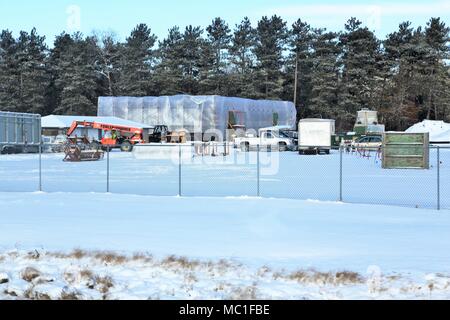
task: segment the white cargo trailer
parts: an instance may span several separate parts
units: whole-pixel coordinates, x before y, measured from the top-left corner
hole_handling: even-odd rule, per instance
[[[329,154],[332,146],[332,136],[335,135],[335,120],[323,119],[302,119],[299,124],[299,153],[303,154],[308,152],[318,154],[322,152]]]
[[[41,116],[36,114],[17,113],[7,112],[0,112],[0,154],[27,153],[35,153],[39,152],[39,146],[41,142]]]

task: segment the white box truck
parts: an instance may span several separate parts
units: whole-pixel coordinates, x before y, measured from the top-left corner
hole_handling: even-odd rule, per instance
[[[299,122],[299,154],[310,153],[319,154],[322,152],[329,154],[332,146],[332,136],[335,135],[335,120],[323,119],[304,119]]]

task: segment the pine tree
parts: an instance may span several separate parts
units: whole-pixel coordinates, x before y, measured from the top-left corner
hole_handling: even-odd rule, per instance
[[[340,54],[340,49],[338,45],[338,34],[333,32],[326,32],[322,29],[315,29],[312,43],[311,70],[311,95],[308,102],[306,111],[307,115],[311,117],[336,119],[338,128],[340,129],[345,126],[342,119],[343,110],[340,109],[338,102],[339,71],[340,67],[338,63],[338,58]]]
[[[206,28],[208,38],[208,42],[205,43],[206,46],[204,54],[205,62],[203,67],[207,67],[211,65],[211,57],[212,59],[212,69],[210,72],[206,72],[206,79],[208,79],[208,84],[203,91],[207,93],[212,93],[218,95],[227,95],[227,90],[228,78],[226,74],[228,62],[228,51],[230,47],[231,35],[230,36],[231,31],[227,23],[220,18],[215,18],[210,26]]]
[[[230,61],[232,65],[231,70],[231,78],[230,85],[234,94],[245,98],[251,98],[255,96],[253,83],[255,59],[254,52],[256,41],[255,36],[255,31],[253,28],[249,19],[246,16],[243,21],[238,25],[236,25],[230,49]]]
[[[339,102],[342,112],[341,117],[347,124],[347,128],[350,129],[355,119],[357,111],[362,108],[374,109],[378,106],[374,92],[376,92],[378,84],[381,79],[377,71],[377,61],[381,59],[380,42],[368,28],[363,28],[361,22],[355,18],[351,18],[345,26],[345,32],[340,35],[340,45],[342,49],[342,64],[343,68],[341,85],[339,89]]]
[[[179,94],[182,89],[183,72],[181,62],[181,58],[183,54],[183,36],[180,31],[179,27],[175,26],[169,30],[168,37],[159,43],[159,48],[156,55],[158,61],[155,72],[155,79],[157,86],[160,95],[170,95]]]
[[[118,90],[120,95],[133,96],[143,96],[148,95],[154,92],[154,82],[152,81],[151,72],[155,58],[153,48],[157,40],[156,36],[152,34],[151,29],[145,24],[139,24],[131,33],[130,37],[127,38],[126,43],[122,46],[120,66],[120,77],[118,83]]]
[[[16,58],[17,45],[12,33],[8,30],[3,30],[0,36],[0,110],[5,111],[19,111],[20,107],[20,100],[17,89],[18,85],[17,77],[18,65],[15,56]]]
[[[57,92],[56,97],[56,104],[54,112],[57,114],[82,115],[95,115],[97,110],[97,90],[98,80],[95,68],[95,64],[97,49],[95,39],[89,37],[85,39],[79,32],[72,36],[65,34],[60,35],[55,42],[55,46],[52,53],[54,85]]]
[[[19,87],[17,88],[20,100],[19,105],[19,111],[33,113],[43,113],[46,108],[45,104],[46,102],[45,97],[46,89],[49,84],[49,75],[46,68],[47,58],[47,48],[45,44],[45,37],[38,36],[36,29],[33,29],[30,34],[22,31],[17,42],[16,58],[18,65],[18,78]]]
[[[49,81],[47,70],[47,48],[45,44],[45,38],[38,35],[35,28],[29,33],[21,31],[19,37],[16,41],[10,31],[3,31],[1,35],[0,46],[0,108],[5,111],[36,113],[45,113],[46,109],[46,101],[45,96]]]
[[[440,119],[444,108],[448,107],[448,99],[446,102],[450,89],[447,85],[449,76],[448,69],[443,62],[450,58],[450,46],[448,45],[449,39],[450,28],[446,26],[444,22],[441,22],[440,18],[432,18],[427,24],[425,31],[425,40],[428,46],[428,57],[429,75],[427,83],[428,87],[428,92],[426,104],[427,114],[427,119],[431,119],[431,114],[433,113],[435,119]]]
[[[287,100],[295,99],[298,112],[298,115],[304,114],[306,106],[309,105],[311,94],[312,53],[313,39],[314,35],[310,25],[300,19],[298,19],[292,26],[291,36],[289,41],[290,49],[290,55],[288,60],[286,63],[287,81],[287,85],[285,89],[286,95],[283,99]],[[295,82],[297,76],[297,88],[295,88]]]
[[[410,22],[404,22],[399,25],[399,31],[390,34],[384,42],[384,46],[385,50],[384,54],[388,73],[384,76],[389,80],[384,90],[385,94],[381,96],[380,110],[382,118],[382,122],[387,124],[389,128],[399,130],[418,120],[416,101],[416,93],[413,89],[413,67],[417,62],[414,57],[416,54],[413,43],[414,31]]]
[[[181,84],[182,92],[195,95],[199,93],[199,82],[201,73],[205,68],[205,41],[202,37],[203,31],[201,27],[194,27],[191,25],[186,27],[181,44],[182,54],[180,57],[180,63],[183,74],[183,78]]]
[[[256,96],[267,99],[278,99],[283,91],[283,71],[284,59],[283,54],[285,50],[288,34],[286,23],[281,17],[275,15],[270,18],[264,16],[259,22],[256,31],[256,45],[254,51],[258,61],[257,70],[257,74],[255,78]]]

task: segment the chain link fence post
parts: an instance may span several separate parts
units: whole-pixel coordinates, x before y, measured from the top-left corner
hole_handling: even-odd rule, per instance
[[[258,143],[257,148],[257,197],[260,197],[261,193],[260,192],[260,146]]]
[[[437,146],[437,210],[439,210],[441,209],[440,196],[440,146]]]
[[[110,191],[110,146],[107,146],[107,193],[111,192]]]
[[[182,154],[181,143],[179,146],[179,187],[178,194],[180,198],[182,195]]]
[[[340,149],[340,166],[339,171],[340,169],[339,178],[339,201],[342,202],[343,202],[343,150],[344,152],[343,147],[341,144],[339,151]]]
[[[42,184],[42,150],[43,152],[42,147],[43,147],[42,144],[43,144],[42,139],[39,144],[39,192],[41,192],[43,191]]]

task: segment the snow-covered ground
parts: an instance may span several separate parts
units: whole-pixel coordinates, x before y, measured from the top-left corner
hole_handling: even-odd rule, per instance
[[[431,170],[383,170],[374,153],[370,159],[344,153],[343,203],[335,202],[339,197],[339,154],[335,152],[328,156],[300,156],[295,153],[261,153],[261,198],[254,197],[257,193],[256,153],[233,152],[229,157],[191,157],[189,152],[183,152],[182,179],[182,197],[178,197],[178,160],[161,159],[156,152],[149,155],[110,153],[110,193],[106,193],[107,162],[64,163],[60,154],[44,154],[42,163],[43,193],[37,193],[39,173],[38,155],[18,155],[0,156],[0,299],[30,298],[127,299],[205,299],[277,299],[450,298],[450,167],[450,149],[441,150],[441,211],[436,211],[437,183],[436,151],[431,151]]]
[[[6,299],[19,297],[42,298],[172,299],[237,298],[277,299],[406,298],[450,298],[450,218],[447,211],[328,202],[250,198],[189,198],[83,193],[0,193],[0,284],[0,298]],[[77,247],[84,251],[72,253]]]
[[[343,160],[343,198],[344,202],[397,205],[424,208],[437,208],[437,163],[436,150],[432,150],[430,156],[431,170],[382,170],[380,161],[373,152],[369,159],[356,155],[345,154]],[[339,201],[339,153],[335,151],[329,156],[300,156],[294,152],[280,153],[261,153],[261,161],[262,165],[260,191],[263,197],[287,198],[304,200],[311,199],[326,201]],[[208,196],[212,197],[233,196],[255,196],[257,192],[256,152],[247,153],[233,152],[226,158],[221,157],[191,158],[190,148],[184,148],[182,171],[182,196]],[[176,160],[166,159],[137,158],[132,154],[112,152],[110,164],[110,191],[114,193],[163,196],[179,195],[178,180],[179,168]],[[64,163],[60,154],[44,154],[42,164],[43,190],[47,192],[106,192],[107,161],[80,163]],[[13,155],[0,157],[0,192],[32,192],[37,190],[39,176],[38,155]],[[441,207],[450,209],[450,148],[441,150]],[[157,148],[149,148],[149,153],[157,153]],[[174,148],[175,158],[178,154],[178,148]]]

